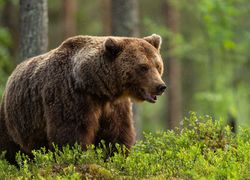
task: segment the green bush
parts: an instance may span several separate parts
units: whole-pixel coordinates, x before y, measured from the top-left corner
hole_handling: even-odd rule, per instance
[[[34,158],[31,160],[25,155],[18,153],[16,157],[20,169],[8,164],[2,156],[0,163],[0,177],[7,179],[89,179],[164,179],[168,178],[187,179],[246,179],[250,177],[250,131],[240,129],[237,135],[231,132],[230,127],[224,127],[220,121],[215,121],[208,117],[198,117],[195,113],[191,113],[190,117],[183,120],[183,128],[165,132],[154,133],[144,133],[144,140],[137,142],[126,158],[126,148],[116,145],[117,151],[113,156],[107,159],[105,157],[106,150],[90,146],[87,151],[82,151],[79,145],[72,147],[67,146],[60,150],[55,146],[55,152],[48,151],[43,148],[39,150],[33,151]]]

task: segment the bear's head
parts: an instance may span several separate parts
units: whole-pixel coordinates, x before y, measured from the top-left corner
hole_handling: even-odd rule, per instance
[[[161,44],[161,37],[158,35],[153,34],[153,35],[147,37],[141,38],[119,38],[111,37],[107,38],[104,44],[106,59],[114,65],[115,64],[116,77],[115,77],[118,81],[120,87],[122,87],[122,92],[124,96],[128,96],[135,100],[140,101],[147,101],[153,103],[157,100],[157,96],[162,94],[166,88],[166,86],[161,77],[163,73],[163,62],[161,56],[159,52]]]

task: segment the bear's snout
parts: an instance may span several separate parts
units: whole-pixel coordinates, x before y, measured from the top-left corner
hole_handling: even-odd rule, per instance
[[[165,84],[161,84],[156,87],[157,94],[161,94],[166,90],[167,86]]]

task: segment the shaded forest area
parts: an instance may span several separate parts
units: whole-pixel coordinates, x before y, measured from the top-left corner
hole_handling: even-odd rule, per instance
[[[183,117],[188,115],[191,110],[201,114],[207,114],[217,119],[223,119],[225,123],[235,124],[246,127],[250,126],[250,55],[250,23],[248,19],[250,11],[250,2],[246,0],[146,0],[94,0],[90,1],[84,0],[74,0],[48,1],[48,16],[40,16],[42,21],[48,22],[48,37],[40,37],[41,41],[33,45],[38,49],[29,54],[22,54],[25,50],[25,45],[30,44],[22,40],[27,39],[29,35],[25,30],[35,31],[44,29],[36,25],[31,27],[19,25],[20,20],[24,20],[20,13],[22,7],[18,0],[0,0],[0,84],[0,95],[2,96],[6,81],[15,66],[26,57],[41,53],[56,47],[66,38],[75,35],[104,35],[137,36],[142,37],[155,33],[162,36],[163,42],[161,53],[165,63],[165,69],[164,78],[168,86],[167,93],[159,99],[156,104],[143,103],[135,107],[137,128],[139,129],[139,135],[142,130],[153,131],[179,126]],[[34,19],[40,14],[35,13]]]

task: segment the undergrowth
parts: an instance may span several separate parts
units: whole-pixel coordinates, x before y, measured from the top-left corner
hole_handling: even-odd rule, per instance
[[[38,179],[42,180],[47,179],[134,179],[229,179],[250,179],[250,131],[241,129],[236,135],[232,133],[229,127],[225,126],[219,121],[215,121],[208,117],[198,117],[195,113],[191,113],[190,117],[183,120],[183,128],[172,131],[154,133],[144,133],[144,140],[137,142],[127,157],[126,150],[123,146],[116,145],[117,151],[112,157],[106,158],[106,150],[89,146],[88,151],[82,151],[79,145],[72,147],[67,146],[60,150],[55,146],[54,153],[43,148],[39,150],[33,151],[34,158],[32,160],[24,154],[18,153],[16,157],[19,167],[11,165],[4,159],[4,153],[1,157],[0,164],[0,179]]]

